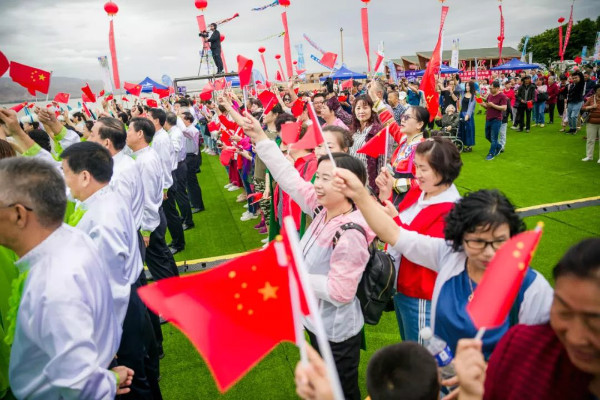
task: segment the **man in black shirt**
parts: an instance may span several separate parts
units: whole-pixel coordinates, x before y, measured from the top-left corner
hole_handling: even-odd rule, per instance
[[[208,36],[206,40],[210,43],[210,48],[212,53],[213,59],[217,68],[217,74],[223,73],[223,65],[221,55],[221,38],[220,33],[217,29],[217,25],[214,23],[209,24],[209,31]]]

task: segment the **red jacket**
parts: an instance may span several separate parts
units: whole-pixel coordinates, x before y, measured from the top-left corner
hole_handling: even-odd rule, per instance
[[[431,300],[437,273],[420,265],[414,263],[402,256],[400,263],[398,274],[397,287],[398,292],[410,297]],[[395,219],[396,223],[402,228],[433,237],[444,238],[445,218],[455,204],[451,202],[429,205],[418,213],[410,224],[403,224],[397,216]],[[417,202],[422,192],[418,187],[412,186],[399,206],[399,212],[404,211]]]
[[[548,85],[547,91],[548,97],[547,104],[556,104],[559,91],[559,87],[557,83],[555,81],[552,85]]]

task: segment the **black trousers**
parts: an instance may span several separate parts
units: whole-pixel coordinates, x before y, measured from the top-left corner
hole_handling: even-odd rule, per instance
[[[198,181],[198,178],[196,172],[201,164],[201,156],[197,154],[188,153],[186,157],[185,162],[187,166],[187,174],[186,181],[189,198],[192,207],[202,210],[204,210],[204,205],[202,195],[202,191]]]
[[[547,104],[548,106],[547,110],[549,115],[549,123],[553,123],[554,121],[554,113],[556,105],[557,104],[551,103],[553,104]]]
[[[531,115],[532,111],[532,110],[528,108],[526,104],[520,104],[518,107],[517,114],[517,118],[520,131],[524,129],[524,125],[526,130],[530,130]]]
[[[556,104],[557,108],[557,111],[558,115],[562,117],[565,110],[565,104],[564,100],[558,100]]]
[[[344,395],[346,400],[360,400],[361,398],[358,382],[358,368],[360,360],[360,349],[362,341],[362,335],[360,331],[357,335],[339,343],[329,342]],[[311,332],[307,330],[308,335],[312,346],[320,353],[316,336]]]
[[[172,242],[171,246],[182,250],[185,246],[185,239],[180,216],[176,206],[177,186],[177,181],[175,171],[172,172],[173,180],[173,185],[167,190],[167,199],[163,201],[162,206],[165,216],[166,216],[167,226],[172,238]]]
[[[182,222],[187,225],[194,225],[190,204],[190,200],[188,196],[187,187],[187,181],[188,169],[187,165],[185,161],[178,162],[178,166],[174,173],[177,179],[176,184],[177,185],[176,190],[175,199],[181,215]]]
[[[212,55],[218,72],[223,72],[223,65],[221,57],[221,49],[219,48],[217,49],[211,49]]]

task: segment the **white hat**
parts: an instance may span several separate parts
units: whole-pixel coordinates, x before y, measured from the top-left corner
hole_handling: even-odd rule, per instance
[[[32,124],[34,122],[39,122],[39,121],[36,114],[30,114],[20,118],[20,122],[23,124],[28,123],[28,124]]]

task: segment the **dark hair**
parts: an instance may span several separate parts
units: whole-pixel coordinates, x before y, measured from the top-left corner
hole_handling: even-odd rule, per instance
[[[177,124],[177,116],[176,114],[172,112],[168,112],[167,114],[166,112],[166,123],[167,123],[171,126],[176,126]],[[192,120],[193,122],[193,119]]]
[[[445,238],[455,252],[462,250],[462,246],[464,234],[472,232],[481,227],[485,229],[495,229],[506,222],[509,226],[511,237],[525,230],[525,225],[517,213],[513,204],[501,193],[497,190],[491,190],[483,189],[475,192],[468,193],[461,199],[456,204],[447,216],[445,220],[446,224],[444,231]]]
[[[99,126],[98,132],[101,139],[106,139],[110,140],[112,144],[115,149],[120,151],[125,147],[126,143],[126,138],[127,134],[123,123],[118,119],[110,117],[100,117],[97,122]]]
[[[367,122],[367,126],[374,124],[379,121],[377,113],[372,110],[374,105],[373,101],[371,99],[368,95],[361,95],[356,97],[353,105],[352,106],[352,117],[353,119],[350,128],[352,132],[356,132],[360,130],[360,122],[356,116],[355,111],[357,106],[361,101],[367,104],[368,108],[371,109],[371,116]]]
[[[143,114],[144,110],[144,109],[141,105],[137,104],[138,105],[134,105],[134,108],[136,108],[139,114]]]
[[[39,125],[40,125],[38,121],[27,121],[24,123],[26,123],[32,126],[34,130],[35,129],[39,129]],[[21,124],[22,126],[23,129],[23,124]]]
[[[313,102],[316,97],[323,97],[323,99],[326,99],[327,95],[326,94],[321,92],[316,92],[318,93],[315,93],[313,97]]]
[[[349,170],[355,174],[363,184],[366,184],[367,178],[367,172],[365,166],[361,161],[347,153],[339,152],[333,152],[332,155],[335,162],[337,168],[343,168]],[[318,165],[324,161],[330,161],[329,156],[327,155],[322,155],[318,160]]]
[[[471,81],[469,81],[465,84],[467,92],[468,90],[474,97],[476,94],[476,89],[475,82]]]
[[[279,132],[281,131],[281,125],[282,125],[288,122],[296,122],[296,118],[292,115],[284,112],[280,114],[276,117],[275,123],[276,131]]]
[[[84,114],[80,111],[73,113],[72,117],[75,118],[80,119],[78,120],[84,121],[85,119]]]
[[[224,114],[228,112],[226,108],[224,108],[226,107],[222,105],[218,105],[218,108],[220,112]]]
[[[132,126],[135,131],[143,131],[145,140],[149,145],[152,141],[155,133],[155,129],[153,124],[146,118],[140,117],[135,117],[130,122],[130,126]]]
[[[437,365],[430,353],[422,346],[415,342],[404,342],[380,348],[371,358],[367,366],[366,379],[367,391],[372,400],[438,400],[440,388]]]
[[[553,270],[553,276],[555,280],[562,276],[569,275],[574,277],[587,279],[592,278],[599,280],[600,276],[599,272],[600,268],[600,238],[596,237],[583,240],[570,248],[563,256]]]
[[[87,129],[87,130],[91,132],[92,129],[94,125],[94,121],[92,120],[86,120],[84,124]]]
[[[108,183],[112,177],[113,171],[113,160],[111,155],[106,148],[97,143],[87,141],[73,144],[66,149],[61,153],[61,158],[67,161],[68,166],[73,172],[78,173],[84,171],[88,171],[97,182],[104,183]]]
[[[284,113],[282,106],[278,103],[276,105],[272,107],[271,112],[272,112],[279,115]]]
[[[455,144],[445,137],[436,136],[422,142],[416,147],[416,153],[425,156],[430,167],[441,177],[441,181],[435,185],[438,186],[446,184],[450,185],[456,180],[459,175],[461,168],[463,164],[458,150]]]
[[[0,159],[2,159],[16,156],[16,152],[15,151],[10,144],[10,143],[5,140],[1,139],[0,140]]]
[[[181,105],[179,106],[185,107],[189,106],[189,103],[187,99],[181,99],[177,101],[174,103]]]
[[[130,116],[125,112],[120,112],[118,113],[118,117],[123,123],[124,124],[128,124],[128,123]]]
[[[216,29],[217,28],[217,24],[215,23],[210,23],[209,26],[210,28],[212,26]]]
[[[11,157],[0,161],[0,180],[2,189],[0,196],[7,204],[22,202],[32,208],[40,224],[45,227],[60,225],[64,218],[67,202],[65,182],[55,165],[53,165],[46,161],[30,157]]]
[[[338,126],[327,126],[322,128],[323,132],[330,132],[335,134],[338,144],[341,148],[345,148],[349,149],[354,144],[352,133],[348,130]]]
[[[423,124],[421,131],[423,132],[423,137],[428,138],[429,136],[426,129],[430,119],[430,114],[426,107],[419,106],[413,106],[409,108],[413,110],[413,115],[416,121],[418,122],[422,122]]]
[[[182,113],[182,117],[184,121],[185,120],[189,122],[193,122],[194,121],[194,117],[190,112],[186,111],[187,112]]]
[[[162,128],[164,126],[166,119],[166,114],[164,110],[157,108],[151,108],[149,111],[150,115],[153,119],[157,119],[159,120],[159,124]]]
[[[38,129],[34,129],[26,133],[30,138],[43,149],[49,152],[53,151],[52,150],[51,145],[51,140],[48,134],[44,130]]]

